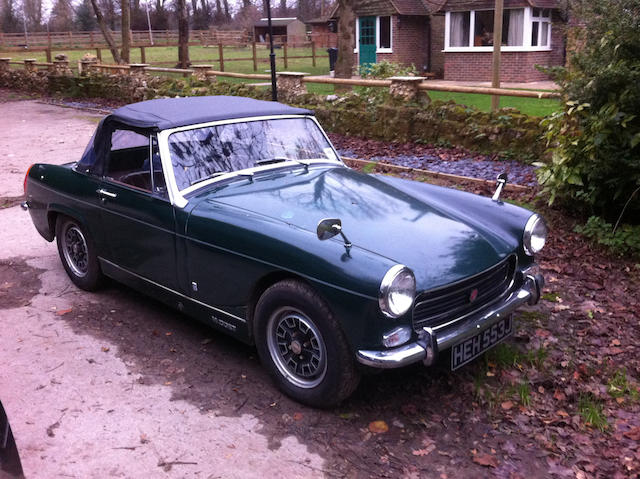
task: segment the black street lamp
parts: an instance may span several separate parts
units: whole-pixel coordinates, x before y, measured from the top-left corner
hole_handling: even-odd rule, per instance
[[[276,71],[276,65],[274,49],[273,42],[273,37],[272,20],[271,11],[270,0],[266,0],[267,11],[268,25],[268,30],[270,45],[270,69],[271,73],[272,93],[272,100],[277,102],[277,94]]]

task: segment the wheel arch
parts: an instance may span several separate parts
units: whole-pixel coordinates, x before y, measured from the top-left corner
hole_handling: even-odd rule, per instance
[[[58,217],[67,217],[79,222],[81,225],[90,230],[88,222],[85,220],[84,216],[77,211],[62,205],[54,204],[49,206],[47,213],[47,220],[50,233],[51,242],[55,237],[56,224]],[[94,232],[88,231],[92,234]]]
[[[279,282],[286,280],[295,280],[305,284],[314,290],[325,302],[329,307],[329,304],[323,294],[306,279],[299,275],[288,271],[278,270],[269,273],[260,278],[253,286],[247,307],[247,314],[246,318],[251,342],[255,341],[254,319],[256,306],[260,298],[268,288]]]

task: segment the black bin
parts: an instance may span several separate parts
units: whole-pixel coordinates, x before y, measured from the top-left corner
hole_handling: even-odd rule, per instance
[[[329,56],[330,71],[335,71],[335,65],[337,61],[338,51],[338,49],[333,47],[327,49]]]

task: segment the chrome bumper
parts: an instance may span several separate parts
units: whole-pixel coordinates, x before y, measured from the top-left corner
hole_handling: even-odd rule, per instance
[[[371,367],[387,369],[401,367],[421,361],[427,366],[435,362],[438,352],[446,349],[457,343],[475,335],[511,313],[525,303],[532,305],[536,304],[539,300],[544,283],[544,278],[540,275],[533,276],[527,275],[522,286],[510,294],[505,300],[482,311],[440,332],[436,332],[431,328],[423,328],[418,335],[418,340],[395,348],[383,350],[358,350],[356,356],[358,362]]]

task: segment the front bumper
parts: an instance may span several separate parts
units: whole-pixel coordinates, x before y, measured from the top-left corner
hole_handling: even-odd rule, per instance
[[[423,328],[419,334],[417,341],[394,348],[383,350],[358,350],[356,356],[357,360],[362,364],[376,368],[388,369],[401,367],[421,361],[427,366],[434,363],[438,353],[464,340],[477,334],[511,313],[525,303],[532,305],[538,303],[544,283],[543,275],[525,275],[522,286],[514,291],[505,299],[484,309],[465,319],[441,331],[436,332],[431,328]]]

